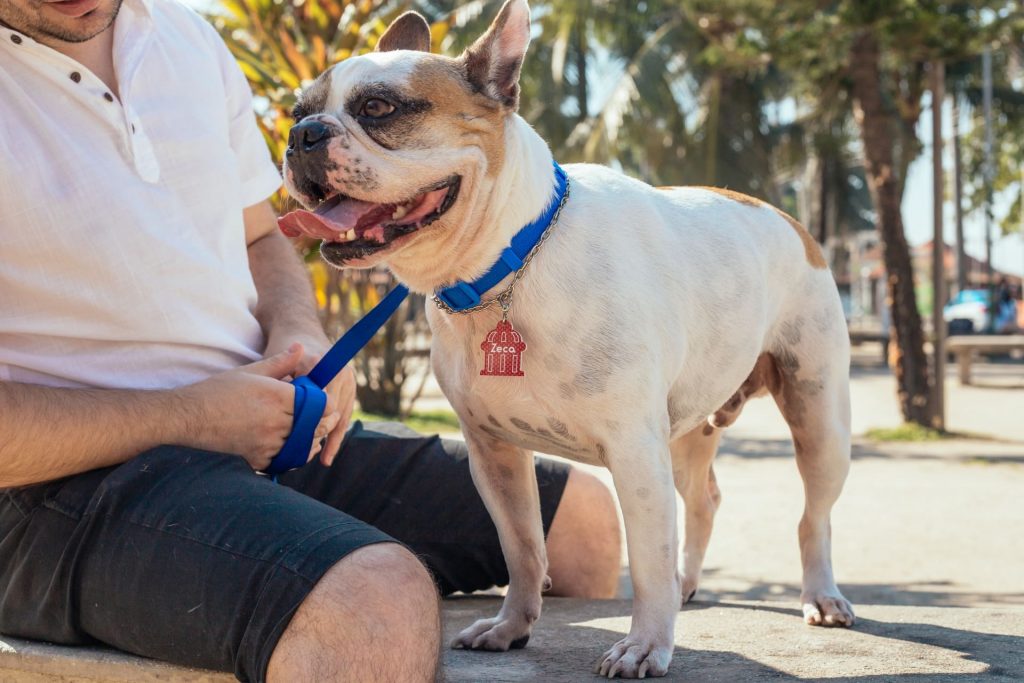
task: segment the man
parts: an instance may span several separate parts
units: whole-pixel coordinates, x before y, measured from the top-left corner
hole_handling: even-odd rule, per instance
[[[496,533],[471,482],[462,448],[388,426],[347,428],[354,398],[354,377],[347,371],[328,388],[329,404],[316,432],[324,442],[319,462],[282,477],[280,486],[254,472],[267,464],[290,430],[293,392],[286,378],[308,370],[329,345],[317,321],[306,276],[265,200],[281,183],[255,125],[247,83],[214,31],[192,12],[170,0],[6,0],[0,4],[0,480],[0,633],[65,643],[95,642],[174,662],[230,670],[243,680],[430,680],[436,673],[439,633],[435,580],[444,593],[482,588],[508,581]],[[550,463],[537,465],[554,592],[608,597],[614,592],[619,556],[618,527],[610,492],[594,478]]]

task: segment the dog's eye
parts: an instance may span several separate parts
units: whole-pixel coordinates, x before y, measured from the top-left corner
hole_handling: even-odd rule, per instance
[[[395,111],[395,106],[384,100],[379,98],[370,98],[362,106],[359,112],[360,116],[364,116],[370,118],[381,118],[386,116]]]

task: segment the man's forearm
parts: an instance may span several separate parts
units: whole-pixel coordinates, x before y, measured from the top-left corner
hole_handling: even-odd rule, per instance
[[[154,391],[63,389],[0,381],[0,488],[33,484],[123,462],[148,449],[166,443],[183,443],[189,433],[192,408],[175,391]]]
[[[311,352],[326,351],[327,341],[317,314],[314,295],[305,269],[288,240],[275,230],[252,243],[248,249],[250,266],[258,294],[258,303],[255,313],[267,339],[267,353],[273,353],[287,347],[293,341],[301,341]]]

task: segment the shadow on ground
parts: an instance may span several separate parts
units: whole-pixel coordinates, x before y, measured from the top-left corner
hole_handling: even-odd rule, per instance
[[[851,448],[853,459],[899,459],[906,460],[955,462],[971,464],[1024,464],[1024,443],[951,439],[946,441],[933,442],[876,444],[865,440],[856,441]],[[727,432],[723,437],[719,450],[719,456],[733,456],[752,459],[761,458],[789,458],[794,456],[793,442],[789,439],[748,439],[732,437]]]
[[[840,587],[843,593],[854,605],[911,606],[962,608],[1003,605],[1024,608],[1024,592],[1012,593],[987,593],[966,591],[957,583],[950,581],[928,581],[908,583],[842,583]],[[700,604],[710,604],[733,601],[778,602],[794,605],[799,604],[800,588],[797,584],[767,582],[753,583],[740,590],[706,589],[704,585],[716,583],[715,579],[725,579],[725,583],[733,583],[719,567],[705,567],[702,573],[704,582],[697,595]],[[623,568],[623,577],[628,581],[628,568]],[[1024,613],[1021,614],[1022,628],[1024,630]]]
[[[819,680],[858,682],[905,681],[1019,681],[1024,674],[1024,610],[948,610],[932,607],[864,607],[855,629],[828,629],[805,626],[798,610],[767,603],[730,601],[693,603],[683,610],[676,627],[676,649],[668,680],[704,681]],[[596,680],[589,671],[599,655],[628,631],[630,607],[627,601],[582,601],[549,598],[528,648],[507,653],[448,651],[445,656],[448,681],[567,681]],[[478,617],[494,615],[499,603],[495,598],[466,597],[445,601],[446,631],[449,637]]]

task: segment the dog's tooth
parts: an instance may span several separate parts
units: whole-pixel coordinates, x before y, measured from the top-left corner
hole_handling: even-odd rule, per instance
[[[345,233],[344,237],[345,241],[352,241],[356,240],[356,233],[354,229],[351,229]]]
[[[392,215],[392,219],[398,220],[404,217],[408,212],[408,208],[404,205],[399,205],[395,210]]]

